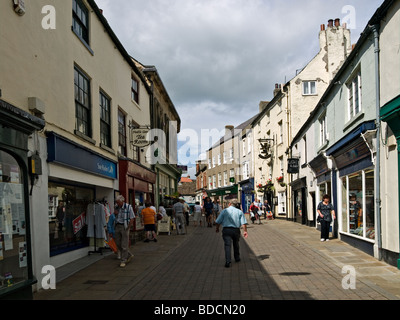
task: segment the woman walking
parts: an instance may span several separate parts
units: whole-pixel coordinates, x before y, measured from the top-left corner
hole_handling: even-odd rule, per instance
[[[329,235],[330,225],[332,221],[332,216],[334,220],[335,219],[336,219],[334,208],[332,204],[330,202],[330,196],[328,195],[324,195],[322,200],[319,204],[317,208],[318,216],[319,214],[319,219],[318,219],[321,225],[321,242],[325,241],[329,241]]]

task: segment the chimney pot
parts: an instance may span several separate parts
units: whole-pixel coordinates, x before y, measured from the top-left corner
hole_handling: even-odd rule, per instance
[[[336,27],[340,27],[340,19],[338,18],[336,19],[335,20],[335,25]]]
[[[325,24],[321,24],[321,31],[325,31]]]
[[[328,27],[333,27],[333,19],[329,19],[331,20],[328,20]]]

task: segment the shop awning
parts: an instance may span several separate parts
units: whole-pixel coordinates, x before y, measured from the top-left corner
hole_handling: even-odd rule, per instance
[[[207,192],[208,196],[212,197],[217,196],[223,196],[233,194],[237,194],[238,192],[238,185],[234,185],[234,186],[223,188],[212,190],[207,190]]]

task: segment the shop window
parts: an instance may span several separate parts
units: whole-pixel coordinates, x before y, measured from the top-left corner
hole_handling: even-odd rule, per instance
[[[365,170],[350,175],[346,177],[342,178],[342,231],[354,235],[368,239],[373,240],[375,239],[375,223],[374,180],[374,170]]]
[[[89,243],[87,236],[87,228],[83,222],[85,218],[87,206],[95,199],[94,191],[92,188],[88,188],[49,182],[48,192],[49,210],[49,227],[50,249],[50,256],[54,256],[63,253],[79,249],[83,247],[87,247]]]
[[[342,190],[342,201],[341,205],[342,213],[341,217],[342,221],[342,231],[347,233],[348,231],[348,216],[347,197],[347,178],[345,177],[341,179],[342,185],[341,184]]]
[[[0,150],[0,198],[2,201],[0,203],[0,295],[6,292],[10,288],[29,279],[28,268],[28,250],[26,236],[26,226],[25,199],[23,179],[23,173],[16,159],[9,154]]]

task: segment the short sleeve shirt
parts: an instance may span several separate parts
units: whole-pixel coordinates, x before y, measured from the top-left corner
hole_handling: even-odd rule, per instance
[[[332,204],[330,203],[327,205],[326,205],[322,202],[320,202],[317,208],[321,213],[324,217],[323,219],[326,221],[332,221],[332,217],[331,213],[334,208]]]

